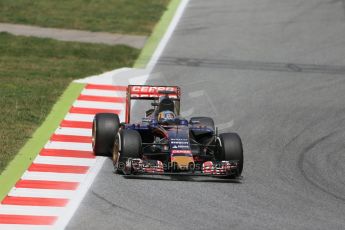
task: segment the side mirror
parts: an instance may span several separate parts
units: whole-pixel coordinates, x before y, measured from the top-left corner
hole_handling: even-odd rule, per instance
[[[147,117],[151,115],[152,115],[152,114],[154,111],[154,109],[151,109],[145,112],[145,116]]]
[[[151,106],[155,106],[153,107],[159,106],[159,103],[155,102],[151,103]]]
[[[200,124],[200,121],[196,120],[190,120],[189,123],[193,125]]]

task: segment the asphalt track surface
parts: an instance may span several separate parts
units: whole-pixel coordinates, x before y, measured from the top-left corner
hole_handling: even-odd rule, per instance
[[[113,169],[110,160],[105,164],[67,229],[302,229],[345,229],[345,92],[345,23],[344,2],[339,0],[260,0],[191,0],[173,36],[154,70],[150,83],[182,85],[184,114],[206,115],[213,117],[223,132],[236,131],[241,135],[244,144],[245,158],[243,179],[240,184],[229,181],[192,179],[185,181],[174,179],[131,179],[112,174]]]

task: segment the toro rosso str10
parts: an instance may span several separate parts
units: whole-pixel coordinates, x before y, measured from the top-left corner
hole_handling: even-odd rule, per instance
[[[120,123],[118,115],[110,113],[102,113],[96,114],[93,121],[92,136],[92,143],[94,154],[100,156],[111,156],[113,160],[115,171],[127,175],[134,174],[138,175],[142,174],[208,176],[236,178],[241,175],[243,167],[243,151],[241,139],[237,133],[225,133],[219,134],[212,118],[206,117],[193,117],[188,120],[180,116],[180,100],[181,92],[178,86],[157,86],[129,85],[127,89],[125,122]],[[145,116],[139,123],[131,123],[131,104],[132,100],[147,100],[151,102],[151,108],[145,112]]]

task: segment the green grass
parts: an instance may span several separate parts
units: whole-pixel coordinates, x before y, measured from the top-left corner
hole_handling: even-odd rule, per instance
[[[45,119],[42,125],[33,133],[32,138],[29,139],[16,155],[14,159],[9,163],[6,168],[0,175],[0,202],[7,195],[10,190],[22,175],[32,162],[43,147],[48,141],[50,137],[55,131],[69,110],[71,105],[76,99],[80,94],[85,85],[85,84],[76,83],[72,82],[64,92],[62,96],[59,99],[54,105],[49,114]]]
[[[36,0],[32,1],[26,0],[0,0],[0,22],[4,22],[35,25],[46,27],[77,29],[96,31],[103,31],[120,33],[139,34],[148,35],[165,10],[171,0],[61,0],[57,1],[41,0]]]
[[[134,65],[134,68],[145,68],[152,56],[169,26],[171,21],[173,18],[177,9],[178,9],[179,5],[182,2],[179,0],[171,0],[168,6],[167,5],[167,9],[162,16],[160,20],[156,25],[154,30],[146,42],[145,47],[142,49],[140,54]]]
[[[72,80],[107,71],[124,66],[132,66],[139,53],[139,50],[125,46],[114,46],[67,42],[60,42],[49,39],[21,37],[14,36],[4,33],[0,33],[0,137],[0,173],[23,145],[31,136],[33,132],[44,120],[54,104]]]

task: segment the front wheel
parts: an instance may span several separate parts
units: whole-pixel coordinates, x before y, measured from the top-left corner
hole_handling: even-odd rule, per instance
[[[122,173],[124,170],[127,159],[132,158],[140,158],[141,156],[142,144],[142,140],[140,135],[138,131],[132,130],[120,130],[119,134],[115,137],[114,143],[113,154],[113,161],[115,168],[118,173]]]
[[[240,176],[243,170],[243,149],[242,142],[240,136],[236,133],[223,133],[225,134],[220,134],[216,141],[217,150],[216,151],[215,156],[216,160],[223,161],[237,161],[238,163],[238,176]]]

